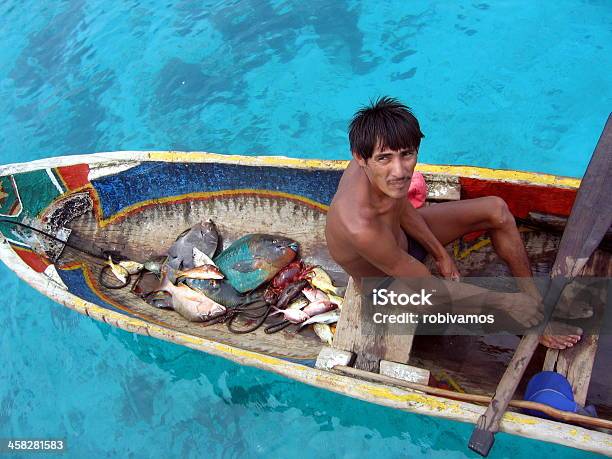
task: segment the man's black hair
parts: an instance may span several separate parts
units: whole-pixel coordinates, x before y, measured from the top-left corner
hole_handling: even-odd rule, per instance
[[[355,115],[349,126],[349,138],[351,151],[356,153],[366,160],[372,157],[375,148],[379,146],[382,150],[389,149],[396,151],[404,149],[411,149],[418,150],[421,140],[424,136],[420,129],[419,124],[409,108],[394,98],[384,96],[360,109]]]

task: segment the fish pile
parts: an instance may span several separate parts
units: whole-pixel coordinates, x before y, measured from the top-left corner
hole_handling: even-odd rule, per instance
[[[257,329],[270,316],[282,316],[281,329],[290,324],[298,325],[298,331],[311,324],[321,340],[330,344],[343,300],[341,290],[333,285],[331,278],[320,266],[311,266],[298,259],[299,245],[296,241],[282,236],[256,233],[242,236],[223,251],[218,230],[212,221],[199,223],[180,234],[170,248],[164,260],[151,260],[142,264],[129,261],[114,262],[109,258],[108,267],[121,283],[129,284],[129,275],[140,272],[153,273],[157,281],[147,288],[132,290],[142,296],[148,304],[157,308],[174,310],[189,321],[213,323],[224,321],[233,332],[244,333]],[[248,320],[257,319],[256,326],[248,329],[236,330],[232,324],[238,316]],[[280,324],[265,328],[270,329]]]
[[[331,345],[335,330],[329,326],[338,322],[343,301],[340,289],[334,286],[330,277],[320,266],[305,267],[295,278],[305,280],[303,287],[295,292],[292,300],[288,302],[286,307],[282,308],[282,304],[277,304],[270,316],[282,314],[285,324],[297,324],[299,330],[308,325],[312,324],[315,332],[322,341]],[[301,284],[293,282],[289,284],[298,286]],[[283,278],[282,270],[277,276]],[[280,323],[271,327],[279,327]]]

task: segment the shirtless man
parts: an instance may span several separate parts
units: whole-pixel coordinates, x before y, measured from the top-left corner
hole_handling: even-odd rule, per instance
[[[392,98],[383,97],[371,105],[358,111],[350,125],[349,138],[353,158],[343,175],[327,215],[326,238],[331,257],[360,285],[363,277],[427,277],[432,275],[422,262],[426,253],[432,254],[439,272],[445,279],[458,281],[460,274],[453,260],[443,247],[469,232],[488,230],[495,251],[509,267],[515,278],[528,278],[519,285],[525,293],[489,294],[494,307],[502,308],[512,316],[532,326],[539,322],[542,316],[537,307],[541,298],[533,283],[528,281],[532,274],[528,258],[513,217],[503,199],[495,196],[442,203],[416,210],[407,198],[410,181],[416,165],[422,134],[417,120],[406,106]],[[562,349],[573,346],[581,337],[577,335],[561,336],[548,335],[540,337],[540,342],[548,347]],[[466,297],[485,290],[460,282],[446,282],[451,297]]]

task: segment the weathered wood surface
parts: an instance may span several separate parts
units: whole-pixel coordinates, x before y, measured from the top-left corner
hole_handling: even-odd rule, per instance
[[[612,223],[612,183],[609,179],[612,174],[612,113],[608,120],[590,161],[578,192],[568,220],[551,273],[551,285],[544,298],[544,305],[555,305],[558,301],[562,291],[568,280],[579,275],[600,243]],[[531,334],[523,337],[497,388],[493,399],[472,435],[469,446],[481,455],[487,455],[493,442],[493,438],[484,436],[485,431],[491,434],[497,432],[500,421],[538,344],[538,335]]]
[[[442,175],[437,174],[425,173],[423,175],[428,187],[427,199],[430,201],[453,201],[461,199],[461,187],[459,177]]]
[[[339,349],[355,353],[355,368],[374,372],[378,372],[380,360],[388,360],[400,363],[408,363],[414,334],[396,335],[387,333],[384,324],[376,324],[371,320],[363,317],[361,293],[351,277],[348,284],[341,316],[337,325],[333,346]]]
[[[599,339],[599,335],[585,335],[575,346],[561,351],[552,349],[548,349],[543,370],[548,371],[556,371],[567,377],[571,384],[576,402],[582,405],[586,404],[593,367],[597,353]],[[612,277],[612,257],[610,253],[598,250],[593,255],[580,274],[582,276],[605,277]],[[594,313],[601,318],[605,308],[601,305]],[[605,298],[600,299],[605,302]]]

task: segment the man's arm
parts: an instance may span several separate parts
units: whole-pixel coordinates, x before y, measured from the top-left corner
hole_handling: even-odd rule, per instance
[[[455,264],[450,257],[443,246],[434,235],[424,219],[406,199],[400,219],[400,223],[403,230],[414,239],[418,241],[435,259],[440,273],[446,278],[453,280],[459,280],[459,272]]]
[[[499,293],[461,282],[452,282],[441,279],[435,280],[425,265],[420,262],[399,247],[391,231],[383,226],[376,225],[366,227],[351,234],[353,245],[357,252],[371,264],[389,276],[399,279],[404,278],[430,278],[434,285],[445,287],[438,289],[437,299],[442,303],[450,302],[468,311],[474,306],[473,298],[483,295],[481,304],[485,304],[492,308],[504,310],[519,322],[529,326],[534,326],[542,320],[543,316],[539,309],[539,301],[523,293]]]

